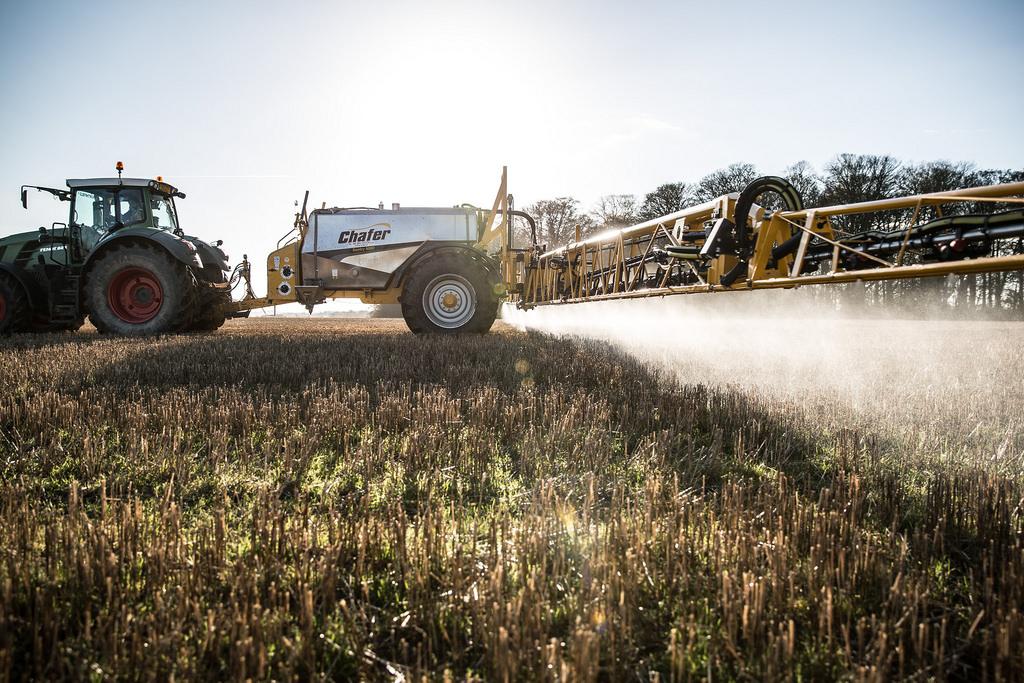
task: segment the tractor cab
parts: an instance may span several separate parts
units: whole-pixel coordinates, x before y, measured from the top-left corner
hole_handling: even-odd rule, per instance
[[[174,199],[186,196],[176,188],[160,179],[112,178],[67,179],[67,190],[40,186],[22,185],[21,198],[23,207],[28,208],[28,189],[49,193],[60,200],[69,202],[68,223],[54,223],[51,229],[40,228],[38,233],[23,233],[6,238],[4,242],[19,238],[34,238],[49,256],[47,260],[66,266],[83,261],[106,238],[127,229],[134,231],[165,231],[179,239],[185,237],[179,226]]]
[[[182,234],[178,224],[174,198],[186,196],[169,184],[156,180],[130,178],[126,179],[100,178],[102,179],[68,180],[67,184],[71,192],[69,225],[77,236],[82,251],[87,254],[108,235],[124,229],[151,229],[167,231],[180,237]]]

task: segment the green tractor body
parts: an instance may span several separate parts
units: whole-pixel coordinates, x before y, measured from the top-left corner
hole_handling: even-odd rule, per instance
[[[223,323],[230,298],[227,257],[218,246],[184,234],[178,223],[174,200],[185,196],[174,187],[158,180],[122,178],[67,180],[68,190],[30,186],[22,187],[22,202],[27,208],[27,189],[41,190],[69,203],[68,221],[35,231],[16,234],[0,239],[0,333],[39,331],[76,330],[87,317],[102,332],[131,335],[143,335],[216,329]]]

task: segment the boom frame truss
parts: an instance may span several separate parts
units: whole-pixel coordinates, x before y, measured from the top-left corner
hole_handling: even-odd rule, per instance
[[[669,295],[782,288],[863,281],[896,280],[960,274],[1024,270],[1024,253],[911,264],[906,263],[911,234],[926,208],[941,217],[943,205],[965,202],[1024,204],[1024,182],[993,185],[850,204],[792,210],[769,211],[755,204],[750,211],[747,225],[754,242],[748,259],[739,253],[703,254],[704,248],[713,237],[712,227],[723,218],[732,222],[740,193],[734,193],[620,230],[606,232],[539,254],[519,270],[520,280],[509,288],[510,296],[521,308],[601,300],[658,297]],[[894,261],[880,258],[840,238],[835,219],[848,215],[909,210],[912,216],[902,230],[902,244]],[[809,247],[813,242],[820,251],[822,242],[832,246],[832,256],[823,273],[807,273]],[[780,245],[795,241],[800,236],[795,248],[778,257]],[[845,267],[849,256],[860,263],[854,270]]]

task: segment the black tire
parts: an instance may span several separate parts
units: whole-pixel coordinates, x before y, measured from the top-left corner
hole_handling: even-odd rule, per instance
[[[203,332],[211,332],[217,330],[226,322],[226,306],[231,300],[230,293],[225,293],[219,290],[200,284],[197,296],[197,305],[194,318],[188,327],[188,331]]]
[[[0,273],[0,334],[7,334],[25,331],[29,320],[29,305],[27,297],[20,284],[11,277]]]
[[[429,257],[415,266],[405,285],[400,299],[403,316],[410,330],[416,334],[433,333],[439,334],[484,333],[490,329],[497,315],[498,305],[496,283],[487,268],[469,255],[446,251]]]
[[[88,274],[86,285],[86,299],[90,322],[101,332],[130,336],[155,335],[182,331],[191,320],[194,308],[195,290],[191,275],[185,265],[173,259],[157,247],[143,244],[135,244],[113,248],[95,263]]]

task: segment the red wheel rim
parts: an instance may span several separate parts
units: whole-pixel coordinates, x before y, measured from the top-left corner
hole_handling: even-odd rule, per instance
[[[158,279],[147,269],[136,267],[129,267],[118,272],[112,279],[108,288],[108,303],[112,312],[124,322],[138,324],[150,321],[160,312],[163,300],[163,291]]]

